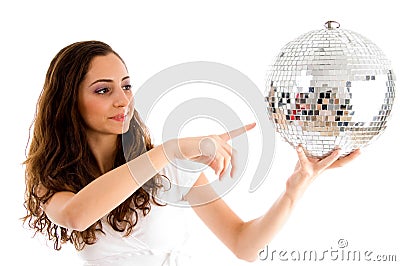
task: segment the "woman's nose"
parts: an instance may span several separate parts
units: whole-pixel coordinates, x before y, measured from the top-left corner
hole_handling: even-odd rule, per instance
[[[133,98],[129,95],[127,95],[123,89],[118,89],[117,91],[116,89],[114,96],[115,96],[114,101],[114,106],[117,107],[123,107],[128,106],[132,99]]]

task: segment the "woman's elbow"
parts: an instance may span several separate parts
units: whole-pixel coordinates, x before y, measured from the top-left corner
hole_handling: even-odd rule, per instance
[[[70,220],[69,220],[65,227],[68,229],[81,232],[85,231],[89,226],[80,222],[79,220],[72,219]]]
[[[248,262],[255,262],[257,260],[258,256],[245,255],[237,254],[236,253],[236,257],[241,260]]]
[[[43,205],[43,209],[50,221],[55,224],[68,229],[73,230],[80,231],[84,231],[90,226],[86,212],[82,210],[81,205],[73,200],[74,196],[73,192],[57,192],[47,203]]]
[[[244,261],[249,262],[255,262],[258,258],[258,252],[256,252],[252,250],[236,250],[234,253],[237,258]]]
[[[90,223],[89,225],[87,221],[85,221],[85,214],[82,212],[73,208],[65,208],[63,212],[64,212],[64,223],[63,227],[67,228],[68,229],[77,231],[81,232],[86,230],[86,229],[90,227]]]

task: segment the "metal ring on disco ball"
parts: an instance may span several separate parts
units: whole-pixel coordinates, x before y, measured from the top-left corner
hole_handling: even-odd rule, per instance
[[[281,50],[275,60],[267,79],[265,95],[268,114],[274,125],[276,131],[290,144],[295,147],[301,144],[305,149],[308,157],[323,158],[327,156],[336,148],[342,148],[342,156],[346,155],[356,149],[365,147],[378,138],[385,129],[392,110],[395,94],[395,77],[389,61],[378,47],[368,39],[353,31],[332,27],[332,23],[339,23],[332,21],[327,21],[325,29],[311,31],[286,44]]]
[[[336,28],[339,28],[340,27],[340,23],[339,23],[336,21],[328,21],[324,24],[325,26],[325,28],[330,29],[332,29],[332,23],[336,24],[337,25]]]

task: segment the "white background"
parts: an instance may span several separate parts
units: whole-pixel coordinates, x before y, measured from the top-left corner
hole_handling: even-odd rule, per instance
[[[399,69],[399,59],[398,12],[395,7],[396,1],[286,1],[146,1],[26,1],[4,1],[0,4],[1,46],[0,68],[1,88],[1,174],[2,186],[1,199],[2,259],[13,265],[75,265],[79,263],[70,244],[59,253],[46,246],[40,237],[32,239],[32,232],[23,228],[18,218],[24,215],[23,203],[24,173],[21,163],[24,159],[29,127],[33,117],[36,101],[41,89],[47,68],[54,55],[63,47],[75,41],[95,39],[107,42],[126,60],[135,89],[154,74],[172,65],[198,60],[219,62],[235,68],[245,74],[263,91],[266,70],[281,47],[291,40],[308,31],[322,28],[327,19],[341,22],[342,28],[351,29],[369,38],[381,48],[392,62],[395,72]],[[321,251],[337,247],[337,241],[342,238],[349,242],[349,250],[372,250],[376,253],[396,255],[400,261],[399,241],[400,237],[398,206],[400,199],[398,173],[400,142],[398,136],[399,110],[398,99],[387,131],[375,143],[364,150],[361,157],[345,168],[330,171],[317,179],[297,206],[284,228],[270,244],[270,248],[280,250],[312,249]],[[296,162],[294,151],[277,137],[275,160],[269,175],[262,187],[252,194],[247,193],[251,178],[251,169],[236,188],[224,198],[238,215],[247,220],[263,214],[283,190],[285,182]],[[218,265],[248,265],[235,257],[194,217],[191,222],[194,228],[191,243],[194,257],[199,264]],[[291,265],[291,262],[259,261],[256,265]],[[256,141],[258,132],[254,130],[249,136]],[[317,264],[330,265],[329,260]],[[376,265],[392,265],[396,263],[380,263]],[[249,145],[256,150],[257,142]],[[293,265],[307,265],[296,261]]]

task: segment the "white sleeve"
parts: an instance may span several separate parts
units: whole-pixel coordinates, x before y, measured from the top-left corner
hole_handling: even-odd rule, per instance
[[[163,174],[169,179],[171,184],[171,188],[170,193],[179,194],[179,200],[183,199],[192,187],[199,177],[201,173],[204,169],[204,165],[186,160],[174,160],[169,163],[163,170]]]
[[[198,164],[185,160],[178,160],[177,163],[179,168],[178,171],[178,176],[177,176],[180,189],[182,197],[185,197],[186,195],[193,186],[194,184],[198,179],[201,173],[204,169],[204,165]]]

